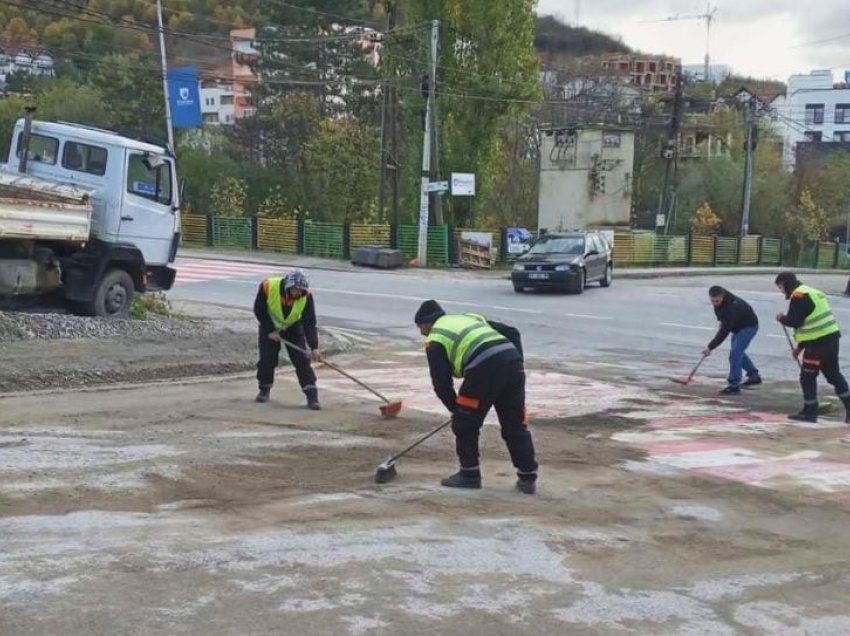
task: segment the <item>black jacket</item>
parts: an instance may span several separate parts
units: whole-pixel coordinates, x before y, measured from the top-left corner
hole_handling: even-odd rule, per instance
[[[720,323],[720,327],[713,340],[709,343],[708,348],[714,350],[723,343],[729,333],[737,333],[745,328],[758,327],[758,319],[753,309],[747,302],[728,291],[724,295],[724,299],[720,306],[714,307],[715,316]]]
[[[317,323],[313,296],[309,293],[305,308],[300,321],[289,329],[302,329],[308,345],[311,350],[318,349],[318,336]],[[266,334],[274,332],[275,328],[268,310],[266,294],[261,283],[256,296],[254,306],[254,313],[260,324],[260,330]],[[291,312],[291,307],[283,303],[283,312],[285,317]]]
[[[454,379],[451,365],[446,349],[439,344],[431,343],[426,349],[432,383],[435,393],[450,412],[455,408],[457,396],[454,387]],[[523,360],[523,352],[520,333],[516,328],[495,321],[487,321],[487,324],[509,340],[515,349],[496,354],[493,359],[516,360]],[[489,347],[501,344],[500,342],[484,344],[478,351],[478,355]]]

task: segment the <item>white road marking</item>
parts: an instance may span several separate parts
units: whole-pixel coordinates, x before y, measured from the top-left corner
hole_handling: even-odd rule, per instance
[[[688,325],[677,323],[659,323],[663,326],[675,327],[679,328],[701,330],[713,331],[716,329],[713,327],[706,327],[700,326]]]
[[[422,302],[424,297],[385,293],[335,289],[329,288],[311,287],[312,290],[324,293],[328,293],[357,296],[374,297]],[[543,315],[545,312],[534,310],[502,306],[490,305],[453,300],[443,299],[437,299],[438,302],[445,305],[458,305],[476,308],[482,308],[531,314]],[[249,281],[228,281],[235,283],[256,285],[256,283]]]

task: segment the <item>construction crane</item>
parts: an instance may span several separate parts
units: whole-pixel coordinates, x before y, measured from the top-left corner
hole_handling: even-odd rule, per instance
[[[650,23],[667,22],[687,20],[704,20],[706,25],[706,42],[704,66],[704,81],[709,82],[710,60],[710,39],[711,27],[717,11],[717,7],[713,7],[708,2],[705,13],[688,15],[681,15],[677,14],[664,19],[658,20],[643,21],[643,23]]]

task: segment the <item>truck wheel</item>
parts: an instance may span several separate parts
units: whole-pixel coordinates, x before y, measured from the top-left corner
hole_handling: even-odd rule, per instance
[[[91,315],[112,318],[127,318],[133,300],[134,290],[133,280],[127,272],[121,269],[114,268],[107,271],[96,291],[94,298],[89,307]]]

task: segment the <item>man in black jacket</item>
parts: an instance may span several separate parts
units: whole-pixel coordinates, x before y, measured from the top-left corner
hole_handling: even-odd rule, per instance
[[[481,488],[481,476],[479,462],[479,433],[490,407],[495,407],[499,419],[502,437],[507,446],[518,477],[516,488],[527,495],[536,493],[537,465],[532,437],[527,426],[525,400],[525,379],[521,338],[518,330],[475,314],[447,315],[437,301],[429,300],[422,304],[414,319],[422,334],[426,336],[426,352],[434,391],[453,416],[452,429],[456,438],[456,449],[460,466],[459,472],[443,480],[442,485],[455,488]],[[464,379],[457,393],[454,387],[453,378]]]
[[[721,286],[712,286],[709,290],[709,295],[716,317],[720,324],[718,331],[702,353],[707,356],[723,343],[730,332],[732,336],[729,358],[730,368],[726,386],[720,394],[732,395],[740,393],[742,370],[746,372],[747,378],[743,383],[744,387],[760,385],[762,381],[758,370],[746,352],[748,347],[758,332],[758,318],[750,305]]]
[[[287,352],[307,401],[308,409],[320,410],[316,377],[310,361],[321,362],[322,358],[319,348],[316,316],[314,303],[307,279],[301,271],[296,270],[285,277],[271,277],[262,282],[255,298],[254,313],[259,323],[257,376],[259,391],[255,401],[263,403],[269,400],[270,390],[274,381],[274,372],[279,362],[279,353],[284,340],[303,349],[310,348],[311,357],[288,345]]]

